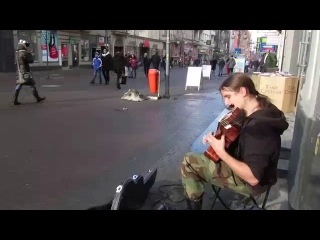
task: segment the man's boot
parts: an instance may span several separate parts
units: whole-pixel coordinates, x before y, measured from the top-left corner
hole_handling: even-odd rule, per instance
[[[201,210],[202,208],[202,201],[203,203],[202,197],[199,201],[195,201],[191,200],[187,197],[186,198],[188,209],[189,210]]]
[[[37,90],[33,90],[33,94],[37,101],[38,102],[44,101],[46,98],[44,97],[40,97]]]
[[[16,89],[14,95],[14,105],[19,105],[22,103],[18,102],[18,98],[20,90],[21,89]]]

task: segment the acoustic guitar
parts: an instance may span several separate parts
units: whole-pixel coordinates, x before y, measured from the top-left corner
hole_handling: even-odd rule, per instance
[[[227,149],[233,141],[235,141],[239,135],[241,130],[241,124],[238,122],[239,116],[242,112],[239,108],[235,108],[235,109],[224,116],[219,122],[217,127],[217,131],[213,135],[218,139],[220,139],[222,135],[225,135],[225,148]],[[219,157],[211,146],[209,146],[207,150],[204,153],[204,155],[216,163],[220,161],[220,157]]]

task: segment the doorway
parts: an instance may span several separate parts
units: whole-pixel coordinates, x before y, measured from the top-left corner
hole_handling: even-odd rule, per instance
[[[64,68],[68,68],[68,43],[61,43],[61,50],[62,66]]]
[[[119,52],[123,52],[123,49],[125,49],[121,46],[114,46],[114,53]]]
[[[94,59],[95,58],[95,54],[97,51],[100,55],[100,50],[96,50],[98,49],[95,47],[93,47],[91,53],[92,57],[91,55],[91,59]]]

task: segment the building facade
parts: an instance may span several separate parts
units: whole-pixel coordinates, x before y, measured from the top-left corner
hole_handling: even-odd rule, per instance
[[[194,59],[198,56],[198,46],[197,41],[194,40],[194,30],[111,30],[110,32],[111,44],[111,53],[113,54],[117,51],[122,51],[126,53],[135,54],[141,62],[145,52],[151,57],[157,50],[160,55],[165,55],[166,49],[166,38],[169,31],[170,37],[170,56],[175,60],[184,59],[186,64],[188,64]]]
[[[296,210],[316,210],[320,209],[320,183],[319,179],[320,169],[320,152],[319,148],[320,138],[320,71],[319,67],[320,57],[320,30],[280,30],[283,35],[283,49],[282,66],[279,71],[288,72],[295,75],[300,79],[298,87],[298,96],[296,100],[296,109],[288,170],[288,198],[290,207]]]
[[[199,43],[198,56],[204,63],[204,61],[208,61],[212,58],[215,45],[214,39],[215,33],[215,31],[213,30],[201,30],[201,32],[199,32]]]
[[[119,51],[123,51],[124,53],[128,53],[136,55],[139,60],[142,60],[144,53],[148,53],[150,57],[157,49],[160,55],[164,54],[165,48],[166,34],[165,30],[111,30],[110,33],[111,42],[110,47],[111,53],[113,56],[115,52]]]
[[[0,66],[0,72],[16,71],[15,60],[15,49],[20,38],[30,42],[30,46],[34,52],[35,60],[32,66],[34,70],[57,69],[67,69],[79,67],[91,67],[92,60],[96,51],[100,52],[107,47],[113,56],[116,51],[122,51],[125,53],[135,54],[141,61],[145,52],[151,56],[157,50],[160,55],[164,55],[166,50],[166,39],[168,32],[170,35],[170,55],[175,61],[183,60],[186,66],[192,63],[198,57],[208,60],[212,57],[215,51],[223,52],[229,47],[224,44],[229,35],[222,33],[227,30],[10,30],[2,30],[0,33],[0,55],[2,59]]]
[[[232,51],[229,51],[231,55],[232,54],[239,53],[245,55],[246,59],[250,59],[254,58],[252,50],[252,47],[251,34],[249,30],[232,30],[231,34],[232,44],[231,42],[232,46],[230,49]]]
[[[280,33],[276,30],[249,30],[250,34],[251,42],[250,41],[252,55],[251,53],[251,59],[259,59],[261,56],[263,54],[269,50],[272,52],[276,53],[278,58],[278,62],[282,61],[281,60],[281,57],[279,53],[283,50],[283,45],[279,44],[281,43],[281,38]]]
[[[16,70],[15,63],[15,58],[13,46],[14,46],[13,31],[14,30],[0,30],[0,72],[13,72]]]
[[[91,62],[95,51],[100,51],[107,46],[106,43],[106,30],[8,30],[0,32],[0,55],[2,58],[0,70],[2,72],[12,72],[16,71],[15,58],[15,51],[19,39],[27,40],[30,44],[30,47],[34,53],[34,62],[32,66],[34,70],[65,68],[81,67],[86,66],[86,67],[91,66]]]

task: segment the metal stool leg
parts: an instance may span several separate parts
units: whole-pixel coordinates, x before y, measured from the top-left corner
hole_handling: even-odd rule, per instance
[[[215,196],[211,209],[212,210],[216,201],[217,197],[221,203],[226,209],[230,210],[230,209],[224,202],[219,195],[219,194],[221,190],[220,186],[219,188],[218,186],[216,190],[216,186],[212,185],[212,188],[215,194]]]

